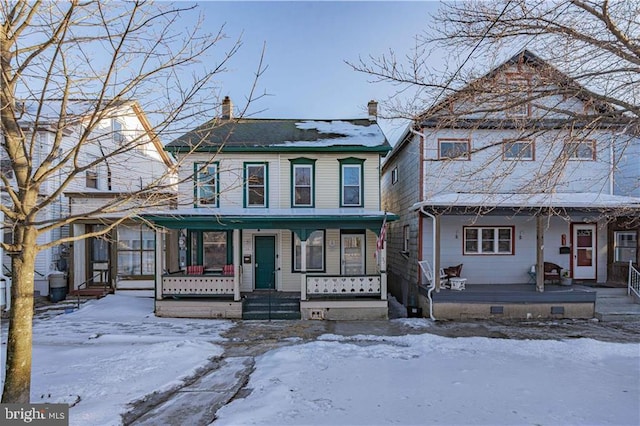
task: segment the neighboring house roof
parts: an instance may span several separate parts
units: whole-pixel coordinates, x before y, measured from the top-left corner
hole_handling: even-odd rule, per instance
[[[165,150],[172,152],[263,152],[299,152],[332,151],[350,152],[367,151],[385,154],[392,149],[377,122],[366,119],[323,120],[283,119],[234,119],[230,120],[214,119],[183,135],[166,145]]]
[[[582,100],[590,100],[597,99],[597,95],[579,84],[574,80],[528,50],[524,49],[486,74],[451,94],[427,110],[409,124],[400,136],[392,151],[386,158],[383,168],[413,139],[412,131],[418,130],[422,127],[435,127],[442,124],[442,120],[448,120],[450,124],[444,124],[443,128],[505,129],[522,128],[524,122],[523,118],[509,119],[502,118],[498,119],[457,117],[447,111],[449,104],[465,94],[473,93],[485,82],[515,64],[523,63],[535,67],[544,69],[562,89],[563,93],[570,94]],[[567,124],[567,120],[542,118],[537,117],[526,122],[529,129],[555,129]],[[597,101],[592,104],[596,110],[603,112],[614,112],[613,106],[603,102]],[[584,123],[572,121],[573,128],[577,128],[593,124],[593,120],[585,119]],[[615,120],[598,120],[602,127],[619,125]]]
[[[447,193],[434,196],[411,206],[410,210],[414,211],[424,207],[473,207],[529,209],[549,208],[598,209],[617,209],[621,208],[640,209],[640,198],[596,193],[562,193],[557,192],[553,193],[494,193],[490,194],[480,193]]]

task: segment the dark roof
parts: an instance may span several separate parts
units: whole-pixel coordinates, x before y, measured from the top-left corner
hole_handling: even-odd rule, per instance
[[[327,150],[388,152],[391,148],[377,122],[364,119],[324,120],[282,119],[234,119],[230,120],[214,119],[177,138],[165,146],[166,151],[177,152],[187,152],[191,151],[206,152],[221,150],[225,152],[258,151],[306,151]]]

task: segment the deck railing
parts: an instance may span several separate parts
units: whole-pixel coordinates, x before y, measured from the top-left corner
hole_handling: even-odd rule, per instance
[[[633,295],[635,300],[640,300],[640,271],[633,267],[633,263],[634,262],[630,261],[629,266],[628,292],[628,295]]]
[[[224,295],[234,296],[234,276],[210,275],[168,275],[162,277],[162,292],[163,296],[197,296]]]
[[[322,275],[307,275],[306,280],[306,285],[307,295],[312,296],[356,296],[360,295],[367,296],[381,296],[381,280],[380,275],[346,276]]]

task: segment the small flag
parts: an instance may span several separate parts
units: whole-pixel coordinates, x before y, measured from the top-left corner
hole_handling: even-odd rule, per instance
[[[386,235],[386,230],[387,226],[386,219],[386,211],[385,214],[381,228],[379,235],[376,242],[376,252],[374,253],[374,257],[377,258],[378,254],[384,247],[384,242]]]

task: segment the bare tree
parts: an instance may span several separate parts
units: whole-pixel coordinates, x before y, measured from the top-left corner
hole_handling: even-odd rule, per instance
[[[1,0],[0,5],[0,105],[3,169],[1,180],[2,192],[8,200],[0,205],[4,220],[3,227],[12,231],[12,241],[1,246],[11,257],[13,284],[5,380],[2,403],[29,403],[31,379],[32,319],[34,308],[34,270],[37,253],[53,246],[106,233],[127,218],[150,206],[165,206],[172,200],[171,191],[176,183],[163,174],[152,176],[144,182],[133,182],[131,187],[101,205],[88,207],[83,212],[52,220],[40,214],[59,201],[64,192],[93,168],[127,161],[158,135],[170,139],[219,106],[215,77],[226,70],[227,64],[241,46],[240,40],[228,40],[223,28],[212,34],[202,32],[202,23],[185,25],[180,19],[193,13],[192,6],[147,3],[143,1],[107,3],[99,1],[40,2]],[[110,149],[101,142],[107,132],[100,124],[127,108],[142,108],[149,116],[145,132],[122,139],[115,149]],[[81,220],[119,211],[120,217],[99,231],[79,236],[68,236],[60,232],[57,239],[43,242],[38,237]],[[38,131],[45,128],[52,140],[44,153],[38,142]],[[72,146],[66,143],[71,134],[74,139]],[[42,191],[53,182],[54,190]],[[97,149],[100,155],[86,156]]]

